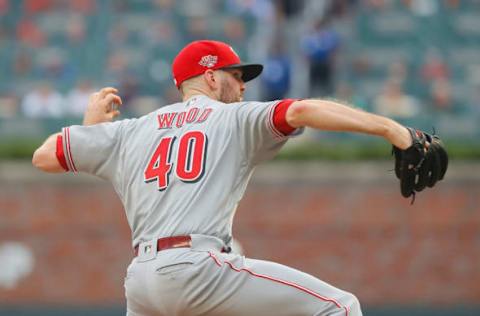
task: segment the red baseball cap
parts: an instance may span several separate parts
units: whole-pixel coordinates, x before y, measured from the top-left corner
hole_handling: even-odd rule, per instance
[[[238,68],[243,71],[242,80],[246,82],[251,80],[258,76],[262,71],[264,67],[260,64],[246,64],[242,63],[239,57],[230,45],[219,41],[207,40],[201,40],[192,42],[183,48],[174,59],[172,67],[172,71],[175,84],[178,88],[182,82],[188,79],[202,74],[208,69],[216,70],[221,69]]]

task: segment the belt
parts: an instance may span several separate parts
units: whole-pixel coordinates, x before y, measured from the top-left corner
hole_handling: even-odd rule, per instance
[[[191,247],[191,237],[189,236],[176,236],[172,237],[167,237],[158,239],[156,244],[157,246],[156,252],[163,250],[174,248],[187,248]],[[139,249],[139,245],[138,245],[134,247],[134,257],[138,256]],[[149,252],[153,250],[150,249],[145,249],[145,252]]]
[[[191,236],[174,236],[172,237],[167,237],[158,239],[156,244],[157,252],[168,249],[177,248],[190,248],[192,245],[192,240]],[[232,249],[228,245],[222,248],[221,252],[230,253]],[[139,252],[139,245],[134,247],[134,256],[137,257]],[[149,252],[154,251],[151,249],[144,249],[144,252]],[[152,247],[148,245],[147,247]]]

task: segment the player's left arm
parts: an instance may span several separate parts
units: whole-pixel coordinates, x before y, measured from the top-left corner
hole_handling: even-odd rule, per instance
[[[123,103],[121,99],[117,94],[118,90],[109,86],[91,95],[87,108],[84,115],[83,125],[86,126],[93,125],[105,122],[110,122],[121,113],[116,108]],[[34,152],[32,159],[32,164],[37,168],[45,172],[54,173],[61,173],[69,170],[65,158],[63,151],[63,139],[61,133],[55,133],[47,138],[45,142]]]
[[[393,146],[393,152],[395,156],[395,174],[400,181],[402,196],[407,197],[413,196],[427,187],[433,187],[439,181],[443,179],[448,167],[448,154],[440,138],[436,134],[432,135],[422,131],[405,127],[391,119],[356,109],[333,101],[321,100],[300,100],[292,103],[286,112],[285,119],[291,127],[311,127],[321,130],[354,132],[381,136],[390,142]]]
[[[412,143],[412,138],[408,129],[390,118],[385,117],[354,108],[334,101],[308,99],[293,102],[286,112],[285,118],[288,124],[294,128],[305,127],[309,127],[321,130],[352,132],[381,136],[400,149],[407,149]]]

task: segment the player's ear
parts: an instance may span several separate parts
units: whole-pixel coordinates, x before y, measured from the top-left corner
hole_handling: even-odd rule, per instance
[[[205,81],[211,90],[215,91],[216,90],[219,88],[219,80],[218,73],[210,69],[209,69],[205,71],[203,75]]]

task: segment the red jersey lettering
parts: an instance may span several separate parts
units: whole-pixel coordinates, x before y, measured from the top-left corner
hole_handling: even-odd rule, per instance
[[[211,108],[208,108],[204,109],[197,121],[197,123],[201,123],[207,120],[208,116],[211,114],[212,110]]]
[[[182,112],[180,113],[179,113],[177,117],[176,126],[177,128],[181,128],[184,125],[185,121],[186,112]]]
[[[178,113],[172,112],[170,113],[163,113],[157,116],[158,121],[159,125],[159,129],[171,128],[172,126],[173,121],[177,114]]]
[[[146,183],[148,183],[157,180],[158,189],[161,191],[165,190],[168,186],[169,180],[169,175],[172,165],[170,162],[170,158],[171,150],[174,139],[174,137],[166,137],[162,138],[144,172],[144,179]]]
[[[186,123],[193,123],[196,119],[198,115],[199,111],[199,109],[194,107],[189,110],[186,119]]]
[[[185,182],[195,182],[203,175],[205,162],[207,139],[206,135],[200,131],[191,131],[183,135],[179,143],[176,171],[178,177]]]

